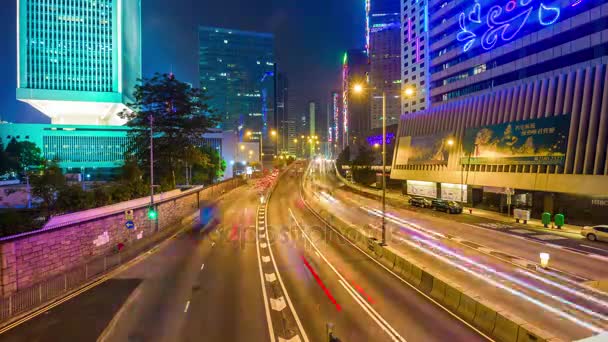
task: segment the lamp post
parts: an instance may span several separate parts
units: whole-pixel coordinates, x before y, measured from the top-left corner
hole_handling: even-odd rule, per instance
[[[382,238],[381,245],[386,246],[386,175],[386,104],[386,100],[387,96],[385,90],[382,93],[382,225],[381,223],[382,231]],[[415,88],[408,86],[406,86],[403,92],[403,97],[407,98],[411,98],[415,93]],[[356,93],[362,93],[365,88],[362,84],[355,84],[352,90]]]

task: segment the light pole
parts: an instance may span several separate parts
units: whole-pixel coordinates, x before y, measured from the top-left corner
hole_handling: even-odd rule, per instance
[[[149,115],[150,129],[150,210],[154,211],[154,182],[153,163],[154,159],[153,146],[153,125],[154,119],[152,114]],[[155,225],[156,229],[158,229],[158,225]]]
[[[384,90],[382,93],[382,221],[381,225],[382,229],[382,238],[381,245],[386,246],[386,177],[386,97],[386,93]],[[409,86],[406,86],[402,95],[406,98],[411,98],[415,93],[415,89]],[[352,90],[356,93],[362,93],[366,87],[360,84],[355,84]]]

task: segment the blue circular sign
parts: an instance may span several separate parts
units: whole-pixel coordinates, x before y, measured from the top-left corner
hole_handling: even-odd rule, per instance
[[[125,223],[125,227],[128,229],[134,229],[135,227],[135,223],[132,221],[130,220]]]

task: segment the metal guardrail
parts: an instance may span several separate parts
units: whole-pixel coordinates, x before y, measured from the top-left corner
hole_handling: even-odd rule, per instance
[[[197,215],[189,215],[190,222],[182,222],[182,225],[177,225],[173,228],[167,228],[140,240],[136,240],[125,246],[124,251],[117,252],[101,256],[84,263],[29,287],[22,289],[4,298],[0,298],[0,325],[4,325],[13,318],[46,304],[83,286],[104,274],[132,260],[141,254],[153,248],[158,243],[192,223]],[[232,190],[244,183],[237,181],[228,190]],[[224,183],[214,184],[211,188]]]

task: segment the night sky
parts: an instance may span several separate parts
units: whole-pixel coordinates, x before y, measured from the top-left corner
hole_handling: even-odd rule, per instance
[[[348,48],[364,47],[364,0],[358,0],[149,0],[142,0],[143,60],[143,73],[148,76],[157,71],[164,72],[173,71],[179,79],[198,85],[198,55],[197,26],[202,25],[275,33],[275,51],[280,69],[288,74],[291,92],[299,101],[298,112],[304,111],[304,105],[309,100],[325,100],[331,90],[340,87],[340,68],[343,52]],[[4,120],[18,122],[48,122],[45,116],[15,99],[16,77],[16,1],[6,1],[0,13],[0,30],[2,34],[0,58],[0,117]]]

